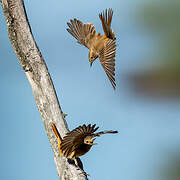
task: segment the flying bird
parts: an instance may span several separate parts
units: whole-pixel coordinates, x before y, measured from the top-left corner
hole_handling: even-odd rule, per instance
[[[73,130],[67,133],[65,137],[62,139],[54,123],[53,124],[52,122],[51,127],[54,133],[58,139],[58,145],[60,153],[67,158],[73,159],[74,161],[76,166],[78,166],[77,160],[76,158],[85,154],[90,150],[92,146],[96,144],[97,143],[94,143],[95,138],[93,137],[101,136],[99,135],[110,133],[118,133],[118,131],[102,131],[97,133],[93,133],[100,127],[96,127],[95,128],[96,124],[92,125],[90,124],[86,126],[85,124],[76,128]]]
[[[116,43],[116,38],[114,34],[114,32],[111,28],[112,17],[113,15],[113,10],[110,8],[108,11],[107,9],[98,15],[101,21],[104,33],[104,35],[99,34],[101,33],[96,33],[95,29],[94,24],[90,23],[82,23],[80,20],[74,19],[67,23],[68,26],[67,31],[75,38],[76,38],[79,44],[83,45],[89,49],[89,59],[90,65],[91,67],[93,63],[98,57],[99,59],[101,64],[111,83],[114,89],[116,88],[115,77],[115,63]]]

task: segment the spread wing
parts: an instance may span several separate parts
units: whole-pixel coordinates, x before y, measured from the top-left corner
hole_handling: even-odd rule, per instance
[[[71,21],[67,23],[67,24],[69,28],[67,28],[67,30],[71,35],[77,39],[78,43],[82,44],[83,45],[88,48],[89,48],[90,44],[89,43],[90,40],[96,33],[94,25],[90,23],[87,23],[85,24],[80,21],[76,19],[73,20],[69,20]]]
[[[119,132],[117,131],[109,130],[111,131],[103,131],[96,133],[90,136],[93,137],[91,138],[102,135],[103,134],[114,134]]]
[[[99,59],[103,68],[111,83],[114,89],[115,89],[116,85],[115,80],[115,61],[116,45],[116,40],[108,39],[105,44],[103,49],[100,52]]]
[[[84,138],[87,136],[93,135],[91,134],[93,133],[100,127],[94,127],[96,126],[95,124],[91,126],[90,123],[87,127],[86,125],[80,126],[76,128],[70,132],[66,134],[66,135],[63,139],[61,145],[61,150],[64,155],[65,156],[67,157],[71,155],[72,152],[73,154],[73,151],[77,148],[84,142]]]

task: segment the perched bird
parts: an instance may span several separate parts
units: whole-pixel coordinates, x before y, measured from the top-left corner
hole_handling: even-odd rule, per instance
[[[96,126],[95,124],[91,126],[91,124],[87,125],[89,126],[83,125],[78,127],[71,131],[67,133],[65,137],[62,139],[55,125],[55,124],[52,123],[51,126],[54,133],[58,139],[58,145],[60,153],[64,156],[68,158],[73,159],[77,167],[78,165],[77,160],[76,158],[83,155],[89,151],[92,146],[96,144],[97,143],[94,143],[95,138],[93,137],[99,136],[103,134],[112,133],[118,133],[118,131],[102,131],[97,133],[93,133],[100,127],[94,127]]]
[[[104,35],[99,34],[101,33],[96,33],[95,26],[91,23],[83,23],[79,20],[75,19],[71,20],[67,24],[69,28],[67,30],[73,37],[77,39],[78,43],[82,44],[83,45],[89,49],[89,58],[90,66],[92,66],[92,64],[98,57],[99,59],[101,64],[111,83],[114,89],[115,89],[116,85],[115,80],[115,63],[116,43],[116,39],[113,30],[111,29],[111,25],[113,13],[111,7],[108,11],[107,9],[98,15],[101,21],[104,33]]]

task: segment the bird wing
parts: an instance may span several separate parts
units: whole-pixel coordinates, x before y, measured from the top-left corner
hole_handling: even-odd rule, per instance
[[[67,157],[71,155],[75,149],[77,149],[82,143],[83,145],[84,139],[87,136],[93,135],[91,134],[93,133],[100,127],[94,127],[96,126],[95,124],[91,126],[90,123],[87,127],[86,125],[80,126],[76,128],[70,132],[66,134],[66,135],[63,139],[61,145],[61,150],[64,155],[65,156]]]
[[[72,20],[72,18],[67,24],[69,28],[67,28],[67,30],[71,35],[77,39],[78,43],[82,44],[83,45],[88,48],[90,47],[90,39],[92,39],[96,33],[96,31],[94,25],[91,23],[87,23],[85,24],[80,21],[76,19]]]
[[[116,45],[116,40],[108,39],[105,44],[101,51],[100,50],[99,59],[101,64],[111,83],[114,89],[115,89],[116,85],[115,80],[115,61]]]
[[[118,131],[114,131],[110,130],[111,131],[103,131],[96,133],[92,135],[91,134],[91,138],[102,135],[103,134],[109,134],[107,133],[112,134],[118,133]]]

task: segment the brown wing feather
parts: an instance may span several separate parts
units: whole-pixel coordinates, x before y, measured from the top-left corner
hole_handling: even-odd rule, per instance
[[[89,136],[93,134],[99,127],[94,127],[96,126],[95,124],[91,126],[90,123],[87,127],[86,125],[80,126],[76,128],[70,132],[69,131],[63,139],[61,145],[61,150],[64,155],[64,156],[69,157],[73,151],[77,148],[84,142],[84,138],[87,136]]]
[[[103,66],[103,68],[109,79],[114,89],[115,89],[116,85],[115,80],[115,61],[116,45],[116,40],[112,40],[111,39],[107,40],[105,44],[103,49],[101,50],[99,58],[102,66]]]
[[[110,130],[111,131],[102,131],[92,135],[91,137],[93,138],[94,137],[99,136],[103,134],[109,134],[107,133],[112,134],[118,133],[118,131],[114,131]]]
[[[77,39],[78,43],[82,44],[83,45],[88,48],[89,48],[90,44],[89,46],[89,41],[96,33],[96,31],[94,25],[90,23],[87,23],[85,24],[80,21],[76,19],[70,20],[71,21],[67,23],[67,24],[69,28],[67,28],[67,30],[73,37]]]

